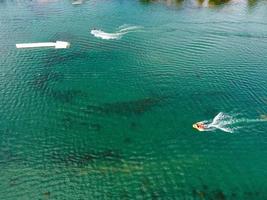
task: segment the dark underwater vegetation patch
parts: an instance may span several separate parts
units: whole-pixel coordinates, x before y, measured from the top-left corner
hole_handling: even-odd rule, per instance
[[[148,98],[144,98],[136,100],[127,101],[111,103],[107,103],[100,105],[88,105],[85,110],[86,113],[94,114],[113,114],[126,116],[131,115],[139,115],[143,114],[148,111],[150,111],[153,107],[157,106],[161,103],[167,98],[163,97],[146,97]]]
[[[217,200],[226,200],[226,196],[223,191],[222,191],[218,189],[218,190],[213,191],[212,195],[213,193],[213,198]]]
[[[34,88],[43,94],[53,98],[54,99],[62,103],[73,103],[75,98],[81,97],[85,97],[88,95],[81,90],[70,89],[68,90],[57,90],[55,89],[50,86],[64,80],[64,74],[50,71],[42,74],[37,74],[30,83]]]
[[[53,162],[69,166],[75,166],[82,167],[93,163],[99,161],[111,162],[115,162],[122,163],[123,157],[121,153],[122,152],[116,151],[118,150],[106,149],[108,150],[98,151],[93,150],[88,152],[80,152],[82,153],[76,152],[71,152],[70,154],[55,152],[50,156],[50,160]]]
[[[10,179],[9,182],[9,186],[12,187],[17,186],[19,181],[19,178],[18,177],[14,177]]]
[[[120,199],[131,199],[131,196],[127,190],[124,190],[120,192]]]
[[[9,150],[1,150],[0,157],[0,164],[4,164],[2,165],[14,162],[20,161],[20,159],[18,155],[14,153]]]
[[[50,198],[51,194],[51,192],[47,191],[48,192],[44,192],[43,195],[46,199]]]
[[[1,142],[0,149],[0,165],[7,165],[11,163],[18,163],[22,164],[26,163],[24,162],[25,160],[16,152],[12,149],[11,144],[13,142],[13,138],[16,137],[17,132],[13,131],[12,129],[6,128],[4,129],[0,129],[0,138]]]
[[[44,67],[48,68],[49,67],[53,67],[59,64],[65,64],[71,61],[81,59],[89,59],[91,55],[84,51],[72,52],[64,52],[64,54],[60,52],[54,51],[50,51],[52,52],[48,53],[47,57],[44,62]]]
[[[48,93],[49,96],[62,103],[73,103],[75,99],[76,98],[80,97],[84,97],[85,95],[85,93],[83,91],[79,90],[72,90],[74,89],[66,90],[56,90],[50,89]]]
[[[263,196],[261,196],[260,192],[256,191],[247,191],[241,192],[243,191],[237,191],[237,189],[232,189],[232,191],[230,192],[226,192],[219,188],[215,189],[210,189],[205,185],[201,186],[203,187],[197,188],[193,188],[192,191],[192,195],[195,200],[201,200],[205,199],[210,200],[225,200],[229,199],[233,200],[238,199],[264,199]]]
[[[202,200],[200,199],[216,200],[225,200],[227,199],[226,196],[223,191],[219,189],[215,190],[208,190],[208,188],[204,188],[204,186],[202,189],[198,189],[194,188],[192,190],[192,195],[195,199],[199,199]]]
[[[169,194],[162,188],[155,183],[153,179],[146,177],[145,177],[141,180],[139,188],[139,192],[143,197],[143,199],[163,199],[168,197],[169,198],[172,196]],[[172,197],[171,199],[173,199]]]
[[[83,127],[87,129],[87,130],[99,132],[100,130],[101,132],[102,126],[100,123],[91,122],[91,120],[86,116],[82,116],[74,114],[66,113],[62,119],[62,121],[65,127],[69,129],[74,129],[78,127]]]
[[[60,73],[54,72],[44,72],[46,73],[41,73],[34,76],[33,80],[31,82],[34,88],[41,90],[45,90],[48,86],[49,84],[58,82],[63,80],[64,79],[64,75]]]

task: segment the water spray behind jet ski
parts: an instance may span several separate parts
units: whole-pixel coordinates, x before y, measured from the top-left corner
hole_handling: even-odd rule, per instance
[[[253,119],[241,118],[239,119],[233,116],[220,112],[211,120],[207,120],[198,122],[194,124],[193,123],[193,128],[197,129],[199,131],[209,131],[220,130],[224,132],[233,133],[234,131],[243,127],[242,124],[247,123],[251,123],[266,122],[267,120],[265,119]]]

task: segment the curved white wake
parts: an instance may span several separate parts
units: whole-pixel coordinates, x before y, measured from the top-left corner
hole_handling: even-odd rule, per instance
[[[234,117],[229,115],[222,112],[220,112],[215,116],[213,120],[203,121],[199,122],[202,123],[205,125],[205,129],[202,131],[213,131],[217,129],[218,129],[225,132],[232,133],[236,130],[242,128],[242,123],[248,123],[263,122],[265,121],[266,123],[266,119],[249,119],[243,118],[237,119]]]
[[[124,26],[120,26],[118,31],[114,33],[108,33],[101,30],[97,30],[95,29],[91,30],[91,34],[98,38],[104,39],[107,40],[115,40],[119,39],[124,35],[130,32],[133,32],[138,30],[142,28],[141,26],[134,26],[122,25]]]

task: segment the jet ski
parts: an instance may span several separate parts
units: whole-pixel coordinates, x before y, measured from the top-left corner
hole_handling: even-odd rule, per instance
[[[197,129],[199,131],[205,131],[206,128],[207,130],[207,125],[206,125],[202,122],[198,122],[194,124],[193,123],[193,128]]]

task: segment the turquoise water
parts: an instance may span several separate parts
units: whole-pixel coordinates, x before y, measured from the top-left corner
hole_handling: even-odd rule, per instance
[[[237,1],[218,6],[205,7],[194,1],[181,1],[177,3],[170,3],[117,0],[103,1],[85,1],[80,5],[72,5],[70,1],[5,1],[0,1],[0,102],[1,108],[0,123],[0,199],[210,199],[214,200],[233,199],[267,199],[267,122],[261,121],[267,113],[267,22],[267,6],[266,1]],[[205,120],[212,120],[220,111],[232,117],[231,126],[233,133],[228,133],[218,130],[207,132],[198,132],[191,127],[194,122]],[[58,40],[68,41],[72,46],[68,49],[15,49],[15,43],[45,42]],[[117,33],[122,27],[139,26],[136,30],[130,32],[115,40],[106,40],[94,37],[90,32],[94,28],[110,33]]]

